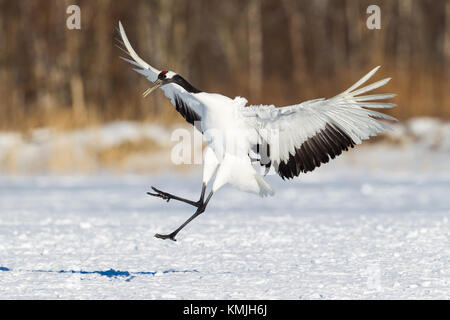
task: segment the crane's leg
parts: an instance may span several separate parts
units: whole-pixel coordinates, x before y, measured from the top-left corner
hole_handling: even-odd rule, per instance
[[[213,150],[208,146],[205,151],[204,155],[203,178],[202,190],[201,195],[199,201],[195,202],[165,193],[164,193],[154,188],[152,189],[157,192],[157,195],[150,193],[152,195],[160,197],[167,200],[173,199],[185,202],[197,207],[197,209],[195,213],[181,225],[181,226],[171,233],[166,235],[156,234],[155,237],[162,239],[170,239],[176,241],[175,237],[185,226],[199,215],[205,211],[207,205],[213,194],[217,190],[212,190],[205,201],[204,198],[206,187],[208,183],[216,171],[219,163],[215,154]]]
[[[219,163],[215,154],[213,150],[209,146],[205,148],[204,156],[203,177],[203,181],[201,195],[199,201],[194,201],[177,196],[160,190],[152,186],[152,188],[155,193],[147,192],[147,194],[166,200],[168,203],[172,199],[184,202],[189,204],[198,208],[203,204],[206,187],[209,181],[214,174],[216,170]]]
[[[180,226],[174,231],[172,233],[164,235],[160,234],[155,234],[155,237],[162,239],[170,239],[174,241],[176,241],[175,237],[178,233],[180,231],[189,223],[202,213],[205,211],[207,205],[213,194],[213,191],[211,191],[207,198],[197,209],[195,213]]]
[[[147,194],[152,196],[159,197],[167,201],[168,202],[172,199],[179,201],[181,201],[189,204],[198,208],[203,204],[204,200],[204,196],[206,188],[206,183],[202,183],[202,189],[200,198],[198,201],[194,201],[180,197],[174,195],[166,192],[164,192],[152,186],[151,188],[155,191],[155,193],[147,192]]]

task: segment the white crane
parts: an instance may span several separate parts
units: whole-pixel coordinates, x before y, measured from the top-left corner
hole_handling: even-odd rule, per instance
[[[290,179],[312,170],[364,140],[386,130],[389,126],[377,119],[395,120],[395,118],[366,108],[392,108],[395,104],[378,101],[391,98],[396,94],[384,94],[360,95],[387,84],[388,78],[360,88],[380,67],[375,68],[347,90],[330,99],[318,99],[278,108],[273,105],[246,106],[247,100],[241,97],[231,98],[218,94],[202,92],[194,87],[174,71],[159,71],[140,58],[131,46],[121,23],[119,21],[119,31],[125,51],[131,58],[121,58],[135,66],[134,70],[145,76],[153,85],[143,94],[145,96],[160,87],[179,113],[205,135],[208,143],[204,153],[202,188],[199,201],[193,201],[179,197],[152,187],[154,193],[147,193],[168,201],[172,199],[187,203],[197,208],[194,214],[171,234],[155,234],[157,238],[174,240],[179,231],[204,211],[213,194],[225,184],[229,184],[241,190],[256,193],[262,196],[273,195],[273,190],[252,165],[253,160],[249,154],[251,150],[259,155],[258,162],[267,169],[272,168],[284,179]],[[208,183],[215,176],[209,195],[205,198],[205,193]]]

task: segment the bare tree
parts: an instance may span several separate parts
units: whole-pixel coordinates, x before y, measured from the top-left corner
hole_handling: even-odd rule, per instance
[[[248,6],[248,34],[249,42],[248,46],[249,56],[249,79],[250,99],[256,99],[261,97],[262,89],[263,67],[263,49],[262,20],[261,0],[250,0]]]

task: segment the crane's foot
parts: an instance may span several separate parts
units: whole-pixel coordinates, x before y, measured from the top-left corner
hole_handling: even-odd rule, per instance
[[[153,196],[161,198],[166,201],[169,202],[169,200],[174,198],[174,196],[173,195],[162,191],[152,186],[151,188],[155,191],[155,193],[149,192],[147,192],[147,194]]]
[[[169,239],[173,241],[177,241],[175,238],[175,237],[178,233],[181,230],[192,220],[199,215],[204,212],[206,207],[206,203],[202,203],[201,205],[192,216],[181,225],[181,226],[171,233],[166,235],[156,234],[155,235],[156,238],[162,239],[164,240]]]
[[[162,239],[164,240],[169,239],[173,241],[178,241],[175,239],[176,233],[172,233],[167,235],[155,234],[156,239],[157,238]]]
[[[152,188],[155,193],[149,192],[147,192],[147,194],[153,196],[158,197],[168,202],[172,199],[184,202],[196,207],[199,208],[203,203],[202,199],[198,201],[194,201],[176,196],[166,192],[160,190],[152,186],[151,188]]]
[[[156,234],[155,233],[155,237],[161,239],[166,240],[164,239],[169,239],[173,241],[176,241],[175,237],[178,233],[180,231],[190,222],[205,211],[207,205],[213,194],[213,191],[211,191],[206,200],[207,201],[203,201],[204,191],[205,187],[203,187],[202,192],[201,199],[197,202],[193,202],[191,201],[187,203],[194,204],[197,208],[196,212],[189,218],[180,226],[175,230],[171,233],[166,235]],[[160,195],[160,191],[162,196],[168,197],[165,195],[169,195],[169,201],[171,197],[171,195],[166,193],[161,192],[161,191],[153,187],[151,188]],[[180,198],[176,197],[173,198],[180,201]],[[181,201],[185,201],[187,199],[181,199]],[[156,195],[151,193],[150,193],[152,195]]]

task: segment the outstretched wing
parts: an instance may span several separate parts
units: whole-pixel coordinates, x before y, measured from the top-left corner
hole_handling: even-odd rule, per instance
[[[182,87],[175,83],[170,83],[160,87],[179,113],[186,119],[186,121],[196,126],[197,129],[201,130],[200,126],[201,116],[203,112],[203,105],[193,96]],[[122,40],[116,39],[124,48],[119,46],[119,48],[127,54],[131,59],[123,57],[120,58],[136,67],[133,70],[143,75],[151,82],[155,82],[158,78],[158,76],[161,71],[153,67],[139,57],[131,45],[128,39],[124,29],[120,21],[118,30]]]
[[[344,92],[330,99],[320,99],[307,101],[299,104],[280,108],[273,106],[251,106],[242,108],[241,113],[247,126],[253,131],[251,142],[256,152],[261,154],[261,163],[267,167],[273,166],[279,175],[283,178],[293,178],[303,172],[309,172],[332,159],[368,138],[389,128],[387,124],[378,120],[382,119],[397,120],[392,117],[366,108],[392,108],[395,104],[376,101],[392,98],[395,94],[379,94],[360,96],[362,94],[385,85],[391,78],[385,79],[359,89],[380,67],[376,67],[360,80]],[[268,151],[264,154],[260,153],[263,149]]]

